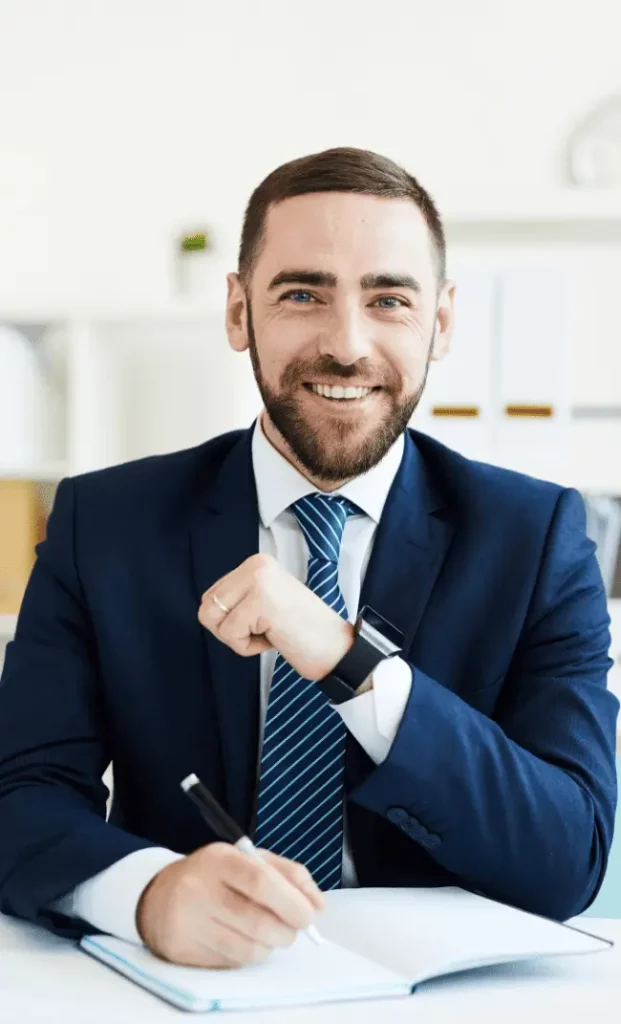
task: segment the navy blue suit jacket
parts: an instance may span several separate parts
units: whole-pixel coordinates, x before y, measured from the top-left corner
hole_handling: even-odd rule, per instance
[[[376,767],[352,736],[347,739],[346,786],[352,849],[360,886],[417,886],[458,884],[508,903],[560,919],[578,913],[594,898],[605,872],[616,802],[614,747],[618,702],[607,690],[609,618],[593,545],[585,536],[584,506],[577,492],[467,460],[419,432],[407,431],[404,456],[384,509],[361,597],[405,634],[405,655],[413,670],[412,692],[387,761]],[[198,447],[64,480],[31,576],[0,684],[0,909],[73,937],[89,929],[49,909],[50,902],[127,854],[155,843],[186,853],[215,839],[179,787],[190,771],[202,777],[244,829],[251,829],[258,757],[259,657],[240,658],[200,626],[197,616],[201,593],[258,549],[258,517],[249,430],[221,436]],[[107,791],[100,778],[113,759],[116,786],[110,821],[105,820]]]

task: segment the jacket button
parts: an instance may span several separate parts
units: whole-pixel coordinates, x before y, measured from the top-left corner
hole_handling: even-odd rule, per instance
[[[412,837],[423,843],[429,834],[427,829],[415,818],[411,817],[404,827],[404,830]]]
[[[409,836],[417,841],[420,845],[429,850],[437,848],[441,841],[440,837],[436,834],[431,832],[427,829],[415,818],[411,818],[406,825],[402,826]]]
[[[395,824],[402,825],[410,820],[410,816],[406,809],[399,807],[392,807],[387,810],[386,815],[389,821]]]

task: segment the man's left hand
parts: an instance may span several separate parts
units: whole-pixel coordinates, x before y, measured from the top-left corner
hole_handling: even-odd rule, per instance
[[[304,678],[312,680],[322,679],[332,671],[354,643],[354,628],[305,585],[289,573],[270,555],[255,554],[214,584],[203,594],[198,616],[202,625],[242,657],[252,656],[273,648]],[[213,599],[215,595],[229,611],[223,611]]]

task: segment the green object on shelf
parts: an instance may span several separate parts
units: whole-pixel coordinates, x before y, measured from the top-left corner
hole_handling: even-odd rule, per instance
[[[207,231],[202,231],[182,236],[180,243],[180,248],[182,252],[204,251],[211,248],[211,240]]]

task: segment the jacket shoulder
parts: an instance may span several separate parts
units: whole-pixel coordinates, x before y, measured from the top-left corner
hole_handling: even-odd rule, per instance
[[[425,466],[435,485],[450,502],[455,502],[463,508],[465,504],[478,512],[493,514],[505,508],[514,514],[523,512],[530,516],[542,514],[552,515],[561,495],[568,489],[561,485],[525,474],[468,458],[431,437],[418,431],[410,430],[410,435],[423,458]]]
[[[124,504],[131,504],[134,498],[141,505],[159,498],[188,497],[198,486],[202,487],[214,477],[228,454],[235,445],[248,431],[238,430],[217,436],[198,446],[170,453],[151,456],[71,477],[77,494],[85,501],[105,502],[117,497],[122,498]]]

